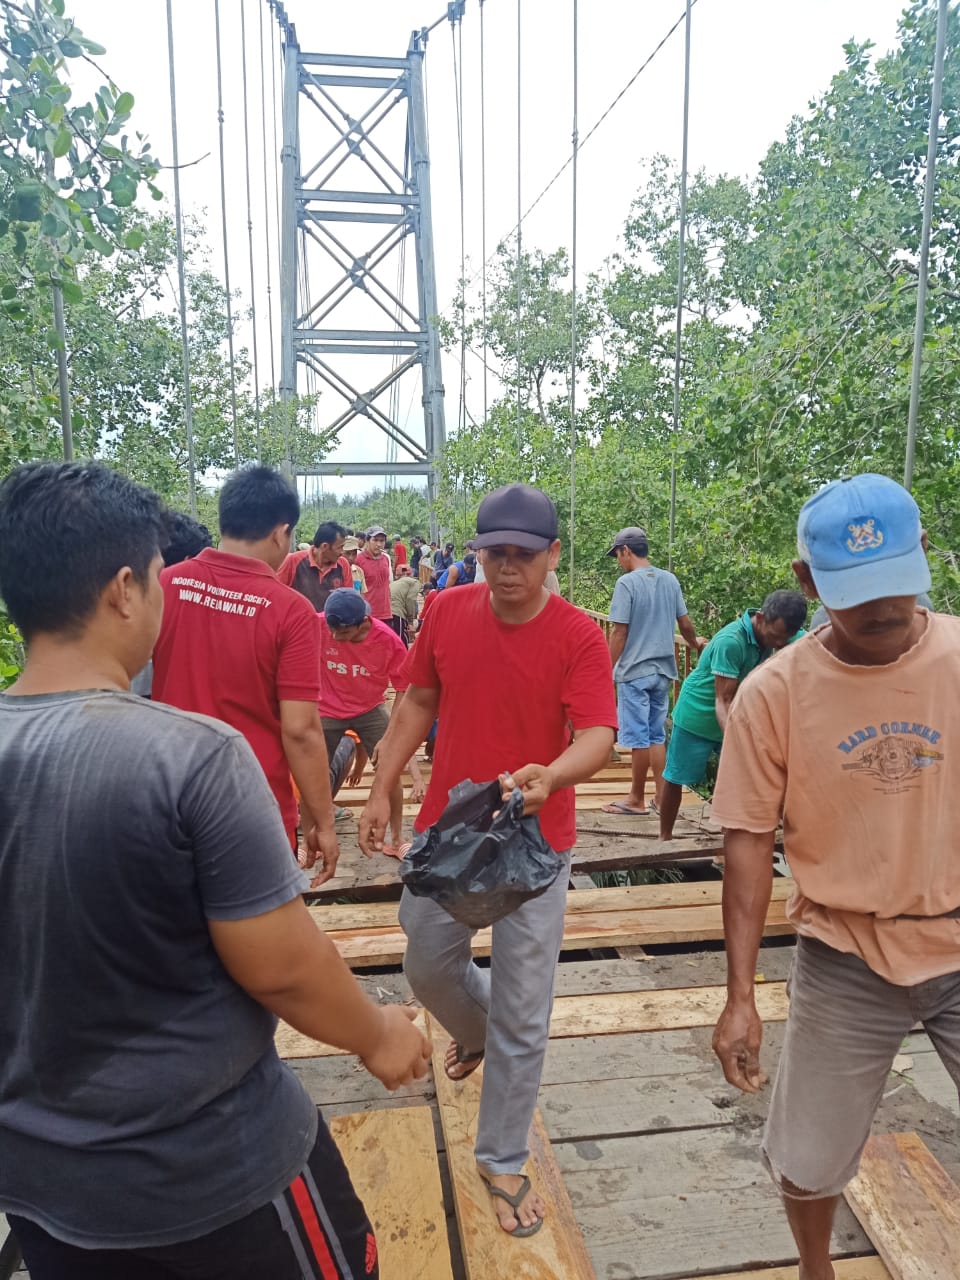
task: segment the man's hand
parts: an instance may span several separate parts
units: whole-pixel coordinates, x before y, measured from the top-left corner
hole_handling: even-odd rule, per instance
[[[408,799],[409,803],[422,803],[425,797],[425,785],[422,777],[417,779],[413,780]]]
[[[508,802],[514,789],[519,787],[524,797],[523,815],[528,816],[538,813],[552,793],[553,787],[553,773],[549,766],[538,764],[529,764],[511,773],[504,773],[499,776],[504,803]]]
[[[373,1052],[361,1059],[365,1068],[381,1082],[387,1090],[392,1090],[425,1076],[431,1055],[431,1043],[413,1023],[418,1013],[414,1008],[394,1004],[381,1007],[382,1030],[380,1038]]]
[[[311,881],[311,887],[315,888],[331,879],[335,874],[340,852],[336,833],[332,825],[323,826],[317,823],[306,834],[306,857],[303,864],[310,869],[319,861],[320,869]]]
[[[712,1046],[721,1063],[727,1082],[746,1093],[757,1093],[762,1087],[766,1080],[760,1068],[759,1057],[763,1027],[752,996],[749,1000],[734,1002],[728,1000],[714,1031]]]
[[[368,858],[375,852],[382,851],[386,830],[390,815],[390,796],[379,795],[372,792],[362,813],[359,821],[358,842],[361,850]]]

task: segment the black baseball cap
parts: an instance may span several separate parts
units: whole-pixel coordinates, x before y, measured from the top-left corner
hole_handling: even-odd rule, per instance
[[[515,545],[526,549],[539,551],[547,549],[558,537],[558,518],[555,504],[546,494],[528,485],[515,483],[497,489],[483,498],[477,513],[477,536],[471,540],[476,550],[499,545]]]
[[[638,526],[623,528],[617,533],[612,546],[606,551],[606,556],[615,556],[618,549],[631,542],[647,542],[647,536],[646,531]]]

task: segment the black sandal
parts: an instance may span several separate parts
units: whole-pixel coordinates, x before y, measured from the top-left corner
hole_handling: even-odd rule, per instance
[[[538,1217],[534,1223],[525,1226],[521,1223],[518,1212],[520,1204],[531,1188],[531,1183],[528,1176],[524,1175],[519,1191],[512,1195],[503,1189],[493,1185],[484,1177],[484,1181],[491,1196],[499,1197],[508,1203],[514,1212],[517,1222],[516,1228],[510,1231],[505,1228],[500,1228],[509,1236],[524,1238],[532,1236],[540,1230],[543,1224],[543,1217]]]
[[[453,1065],[462,1066],[469,1066],[469,1070],[460,1075],[451,1075],[445,1060],[444,1069],[449,1080],[457,1082],[467,1079],[479,1066],[484,1057],[485,1051],[483,1050],[470,1054],[465,1053],[463,1045],[453,1042],[456,1053]]]

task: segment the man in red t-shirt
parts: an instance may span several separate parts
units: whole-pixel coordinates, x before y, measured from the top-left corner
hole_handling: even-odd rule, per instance
[[[319,707],[328,754],[332,757],[345,733],[352,729],[369,757],[373,757],[407,686],[402,674],[408,650],[397,634],[383,622],[370,617],[370,606],[357,591],[347,588],[330,593],[320,618],[320,668],[321,684]],[[402,844],[402,785],[399,776],[389,796],[392,843],[384,845],[382,851],[390,856],[403,857],[409,847]],[[385,694],[389,684],[396,693],[391,714],[386,711]]]
[[[357,554],[356,563],[362,570],[365,576],[367,587],[367,600],[374,618],[388,622],[392,615],[392,609],[390,597],[390,584],[392,580],[392,570],[390,557],[385,553],[386,535],[383,527],[375,526],[368,531],[364,549]]]
[[[352,586],[352,571],[348,559],[342,554],[346,532],[344,528],[331,520],[317,527],[311,547],[288,555],[276,573],[280,581],[293,588],[309,600],[316,612],[322,611],[326,599],[334,589]]]
[[[385,832],[389,793],[410,753],[422,742],[438,713],[441,721],[429,789],[414,828],[423,832],[443,814],[450,789],[468,777],[478,783],[500,778],[505,800],[516,786],[525,794],[525,814],[538,814],[543,834],[562,862],[558,878],[546,892],[494,924],[490,969],[480,969],[471,958],[471,931],[429,899],[404,893],[399,916],[408,939],[404,968],[414,993],[453,1035],[444,1066],[451,1079],[462,1079],[486,1057],[476,1144],[477,1164],[491,1191],[502,1229],[518,1236],[538,1231],[546,1206],[522,1173],[548,1037],[554,975],[562,938],[570,850],[575,840],[575,783],[593,775],[608,760],[617,721],[610,661],[601,632],[586,615],[546,589],[544,580],[560,557],[556,507],[544,493],[517,483],[487,495],[478,509],[476,546],[482,549],[486,583],[439,594],[408,657],[409,688],[380,747],[378,770],[360,825],[360,847],[367,853],[380,846]]]
[[[408,551],[399,534],[392,538],[394,563],[394,570],[408,563]]]
[[[320,682],[316,613],[306,599],[278,581],[276,571],[289,553],[291,535],[299,515],[299,497],[287,480],[270,468],[257,466],[233,472],[219,494],[220,549],[206,549],[188,562],[165,569],[161,575],[165,604],[163,622],[154,652],[153,700],[221,719],[245,735],[268,779],[292,845],[296,849],[297,805],[290,779],[292,774],[301,795],[308,866],[320,856],[323,864],[318,883],[332,877],[338,856],[324,737],[317,706]]]

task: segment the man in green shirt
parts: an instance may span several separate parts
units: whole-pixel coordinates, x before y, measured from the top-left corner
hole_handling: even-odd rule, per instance
[[[723,627],[705,647],[695,668],[684,680],[673,711],[672,728],[662,780],[660,800],[660,839],[671,841],[684,787],[694,788],[703,780],[711,754],[720,750],[727,717],[739,684],[767,656],[791,642],[801,631],[807,608],[805,597],[798,591],[777,590],[768,595],[760,609],[747,609],[739,618]]]

